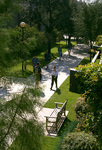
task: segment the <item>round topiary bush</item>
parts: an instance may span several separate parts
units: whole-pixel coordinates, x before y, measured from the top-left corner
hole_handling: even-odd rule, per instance
[[[92,134],[88,134],[83,132],[75,132],[71,133],[66,134],[68,135],[63,139],[61,146],[61,150],[99,150],[98,144],[96,139]]]

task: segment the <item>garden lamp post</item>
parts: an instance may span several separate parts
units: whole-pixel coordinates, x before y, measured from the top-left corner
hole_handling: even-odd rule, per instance
[[[22,29],[22,48],[23,50],[23,46],[24,36],[24,28],[26,27],[26,23],[25,22],[21,22],[20,25],[20,26]],[[24,61],[23,56],[23,52],[22,55],[22,74],[23,72],[23,65]]]

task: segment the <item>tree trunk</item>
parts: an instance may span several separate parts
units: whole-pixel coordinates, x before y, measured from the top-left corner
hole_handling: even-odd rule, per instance
[[[51,53],[51,42],[49,38],[48,45],[48,53]]]
[[[69,34],[68,43],[70,43],[71,36]]]

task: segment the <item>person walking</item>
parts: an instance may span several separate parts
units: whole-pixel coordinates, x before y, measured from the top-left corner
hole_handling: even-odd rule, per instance
[[[34,71],[34,68],[37,64],[39,61],[39,60],[35,54],[32,60],[33,69]]]
[[[40,80],[41,82],[41,75],[42,77],[41,69],[39,65],[39,61],[34,68],[33,73],[33,75],[35,79],[35,86],[38,87],[39,83]]]
[[[58,50],[59,56],[59,60],[61,60],[62,52],[62,46],[61,48],[59,44]]]
[[[46,63],[46,69],[48,69],[48,65],[51,59],[51,57],[50,53],[47,52],[49,51],[47,51],[44,56]]]
[[[70,56],[71,51],[72,47],[72,43],[70,42],[68,42],[68,55]]]
[[[57,89],[57,84],[58,72],[56,70],[56,66],[53,66],[53,69],[51,74],[52,78],[51,82],[51,86],[50,90],[52,90],[52,88],[55,81],[56,87],[56,91],[58,88]]]

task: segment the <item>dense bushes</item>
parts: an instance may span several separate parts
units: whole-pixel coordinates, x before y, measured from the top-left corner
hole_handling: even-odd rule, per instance
[[[62,143],[61,149],[64,150],[99,150],[97,141],[95,137],[93,135],[82,132],[78,132],[80,133],[68,133],[66,137],[64,139]]]
[[[24,54],[23,58],[25,55],[30,56],[33,54],[31,53],[35,53],[44,49],[41,48],[45,48],[44,47],[46,40],[45,36],[43,32],[39,32],[36,27],[30,27],[27,25],[24,30],[24,41],[22,44],[22,29],[19,27],[14,28],[16,29],[9,29],[10,37],[11,41],[10,39],[10,43],[9,46],[12,51],[12,52],[15,57],[19,57],[22,58],[22,53]]]
[[[102,140],[101,134],[102,136],[102,127],[101,129],[102,123],[102,65],[96,64],[89,64],[85,66],[80,66],[77,68],[78,72],[77,71],[76,78],[78,83],[79,89],[82,93],[84,95],[82,95],[85,99],[85,101],[78,103],[77,101],[76,105],[77,107],[75,108],[77,116],[79,116],[79,123],[77,127],[77,132],[79,128],[82,131],[90,132],[90,131],[95,135],[97,135],[98,140],[102,141],[100,140]],[[87,111],[83,111],[83,108],[88,105],[88,109],[87,110],[87,106],[85,110]],[[78,111],[82,113],[79,115],[77,110],[80,110]],[[79,109],[80,108],[82,109]]]

